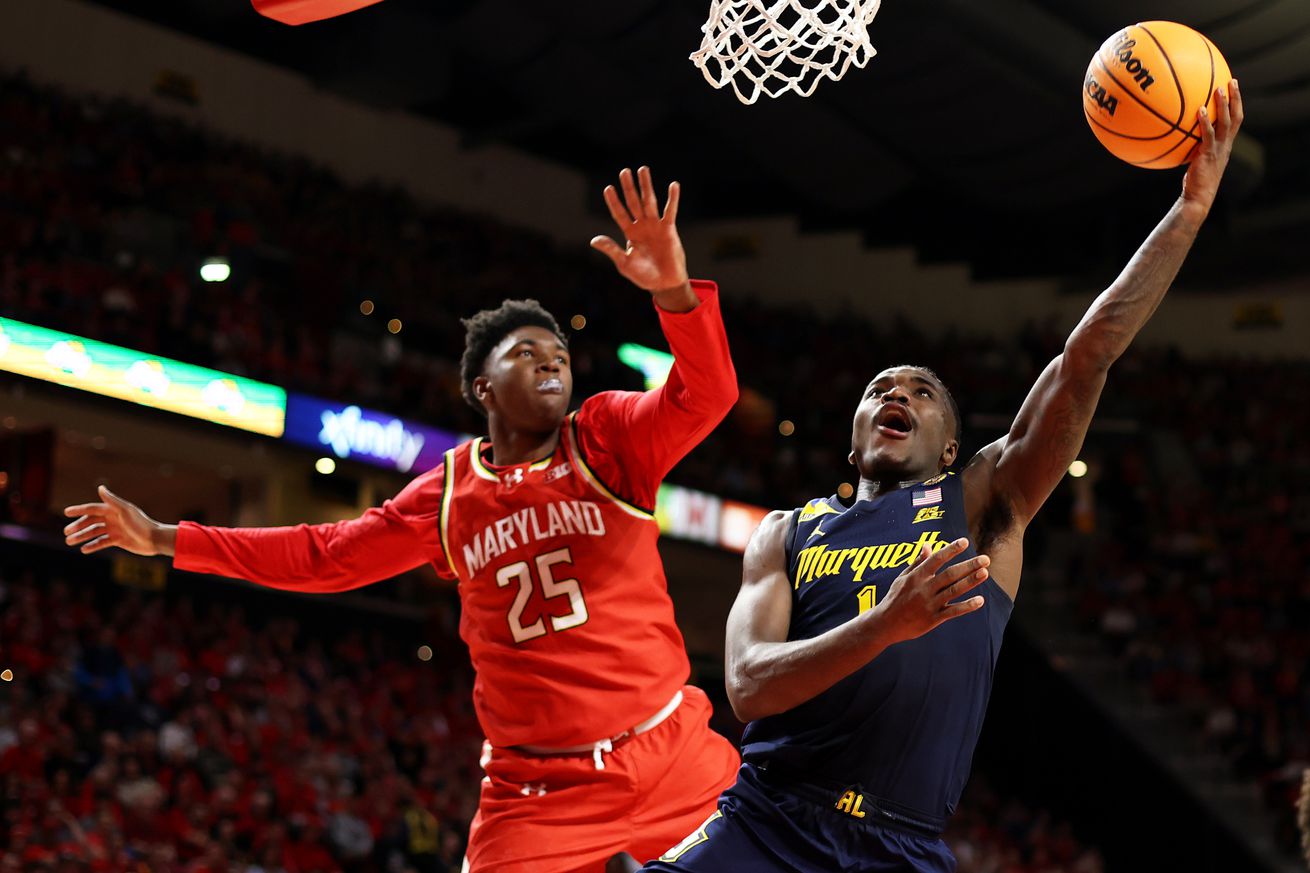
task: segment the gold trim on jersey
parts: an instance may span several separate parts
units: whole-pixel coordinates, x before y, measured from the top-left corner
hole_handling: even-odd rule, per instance
[[[484,441],[484,437],[478,437],[473,440],[471,451],[471,464],[476,474],[481,478],[492,481],[499,481],[498,476],[492,471],[485,466],[481,458],[481,448]]]
[[[835,509],[823,499],[816,499],[808,502],[801,512],[798,522],[807,522],[819,516],[829,514],[842,514],[839,510]]]
[[[444,476],[442,497],[439,522],[439,539],[450,570],[459,578],[459,573],[449,546],[448,523],[450,508],[453,497],[455,478],[455,465],[454,461],[455,449],[451,449],[444,453]]]
[[[568,448],[568,452],[589,483],[596,491],[616,504],[627,513],[640,519],[654,521],[655,515],[624,500],[612,492],[591,469],[584,459],[578,446],[575,432],[576,420],[576,413],[570,413],[566,423],[566,436]]]
[[[481,457],[481,447],[486,438],[478,437],[473,441],[472,454],[472,463],[475,471],[481,478],[493,481],[499,481],[498,475],[486,466]],[[554,458],[554,451],[544,458],[531,464],[527,468],[529,472],[536,472],[548,468]]]

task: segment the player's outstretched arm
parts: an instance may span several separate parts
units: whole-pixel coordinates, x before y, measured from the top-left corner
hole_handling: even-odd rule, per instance
[[[1018,526],[1025,526],[1049,496],[1081,448],[1111,365],[1119,358],[1162,301],[1179,270],[1213,204],[1237,133],[1245,115],[1236,80],[1219,92],[1217,119],[1200,116],[1201,141],[1195,150],[1178,199],[1109,288],[1099,295],[1067,340],[1063,352],[1046,367],[1030,391],[1007,436],[981,451],[966,473],[966,488],[972,481],[986,481],[985,494],[971,494],[976,507],[1000,497],[1010,506]]]
[[[635,177],[627,168],[620,173],[621,196],[614,186],[606,186],[603,197],[625,244],[606,236],[596,236],[590,244],[611,259],[620,274],[650,294],[657,308],[662,329],[675,360],[663,386],[643,393],[606,392],[584,403],[579,415],[584,456],[603,466],[613,459],[612,469],[597,471],[627,499],[646,506],[652,505],[658,485],[669,470],[720,423],[738,399],[737,380],[713,282],[689,281],[685,254],[676,227],[681,188],[676,181],[669,186],[668,199],[661,213],[649,168],[641,167]]]
[[[599,235],[592,239],[591,246],[606,255],[626,279],[650,293],[656,305],[669,312],[687,312],[696,307],[699,301],[690,284],[685,254],[676,225],[681,186],[675,181],[669,185],[667,202],[661,213],[655,193],[650,168],[643,166],[638,169],[636,185],[630,168],[622,169],[620,176],[623,198],[611,184],[604,189],[604,198],[609,211],[625,241],[623,247],[609,236]]]
[[[424,484],[440,467],[411,482],[396,498],[365,512],[361,517],[331,524],[268,528],[220,528],[186,522],[176,525],[157,522],[136,505],[100,486],[101,501],[70,506],[63,513],[75,519],[64,528],[66,543],[88,554],[115,546],[139,555],[171,555],[177,568],[244,579],[270,587],[319,593],[356,589],[424,564],[441,550],[436,535],[441,492]]]
[[[754,533],[745,555],[742,587],[728,618],[726,650],[726,690],[736,716],[744,722],[787,711],[815,697],[878,656],[890,645],[923,635],[948,620],[973,612],[984,604],[981,595],[956,603],[949,602],[981,584],[987,578],[989,558],[984,555],[946,566],[968,546],[961,538],[934,553],[924,546],[914,563],[897,577],[886,596],[873,609],[836,628],[811,639],[788,641],[792,594],[785,561],[785,545],[791,514],[773,511]]]

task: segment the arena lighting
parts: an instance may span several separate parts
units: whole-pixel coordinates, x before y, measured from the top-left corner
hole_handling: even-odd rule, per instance
[[[332,458],[326,457],[320,457],[315,463],[315,470],[322,475],[329,475],[336,471],[336,463]]]
[[[417,651],[417,657],[421,660],[426,662],[431,660],[433,656],[433,650],[427,645],[421,645]]]
[[[1070,476],[1074,478],[1083,478],[1088,472],[1088,464],[1080,459],[1072,462],[1068,470]]]
[[[621,362],[643,374],[647,391],[663,386],[674,361],[673,355],[633,343],[625,343],[618,348],[618,356]]]
[[[283,388],[237,376],[10,319],[0,317],[0,334],[5,337],[0,355],[0,370],[6,371],[211,422],[275,437],[283,435],[287,396]]]
[[[0,679],[6,682],[10,682],[13,678],[13,672],[9,669],[5,669],[2,671],[0,671]]]
[[[231,271],[230,265],[225,258],[214,257],[205,260],[200,268],[200,275],[202,280],[208,283],[219,283],[224,282],[230,277]]]

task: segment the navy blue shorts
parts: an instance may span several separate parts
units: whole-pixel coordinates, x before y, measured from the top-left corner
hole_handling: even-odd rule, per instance
[[[774,873],[954,873],[957,861],[941,838],[882,823],[873,823],[865,804],[856,792],[832,792],[831,800],[812,791],[798,792],[744,763],[737,782],[720,797],[718,809],[699,829],[642,870],[666,873]]]

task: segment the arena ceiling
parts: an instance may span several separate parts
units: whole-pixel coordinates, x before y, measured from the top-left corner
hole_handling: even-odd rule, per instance
[[[887,0],[870,29],[879,55],[867,66],[803,99],[792,96],[744,107],[727,91],[714,91],[686,58],[698,43],[709,0],[391,0],[342,18],[292,29],[257,16],[245,0],[95,0],[103,4],[302,72],[322,87],[368,103],[425,114],[466,131],[470,145],[501,142],[575,166],[600,182],[626,163],[646,162],[685,181],[693,216],[795,213],[811,228],[862,228],[872,244],[913,243],[927,260],[967,260],[984,276],[1106,270],[1121,261],[1161,214],[1177,189],[1178,173],[1130,169],[1105,153],[1086,128],[1079,97],[1086,63],[1099,43],[1124,24],[1151,19],[1180,20],[1210,35],[1241,79],[1249,111],[1245,136],[1208,238],[1226,245],[1202,246],[1186,274],[1191,285],[1218,285],[1305,272],[1310,218],[1310,2],[1301,0],[1107,0],[1092,5],[1058,0]]]

